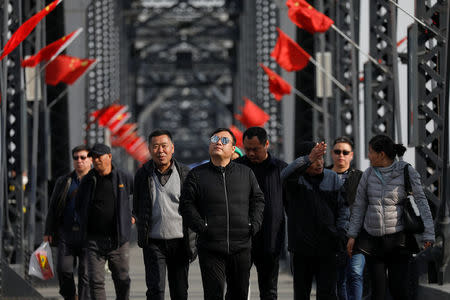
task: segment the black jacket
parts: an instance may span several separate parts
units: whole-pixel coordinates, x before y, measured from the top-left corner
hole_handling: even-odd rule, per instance
[[[282,174],[283,184],[285,189],[288,220],[288,246],[290,251],[294,252],[298,252],[308,256],[316,256],[331,255],[343,250],[346,230],[348,226],[349,214],[349,210],[341,193],[342,184],[337,174],[333,171],[325,169],[322,174],[312,177],[308,176],[305,172],[306,168],[311,164],[306,156],[298,159],[283,170]]]
[[[234,162],[243,164],[251,168],[255,175],[260,187],[264,194],[265,203],[262,226],[261,230],[258,234],[258,240],[262,239],[263,250],[267,253],[279,254],[284,245],[285,235],[285,229],[284,196],[280,173],[287,165],[285,162],[274,157],[268,152],[268,158],[260,164],[255,164],[250,161],[246,155],[235,160]]]
[[[150,160],[137,170],[134,179],[133,211],[133,215],[136,219],[136,223],[138,232],[138,245],[141,247],[147,247],[149,240],[149,233],[151,232],[152,216],[152,206],[151,191],[155,189],[153,180],[150,180],[154,172],[154,164],[152,160]],[[183,226],[183,232],[186,245],[187,254],[190,260],[193,260],[196,256],[196,247],[195,243],[196,239],[196,235],[192,231],[188,230],[187,226]],[[182,185],[189,171],[189,167],[173,159],[173,162],[179,175],[181,185]]]
[[[113,191],[116,201],[117,206],[116,209],[117,243],[116,247],[119,247],[129,241],[131,230],[131,200],[133,192],[133,180],[130,174],[113,166],[112,171],[112,186],[116,187]],[[83,177],[78,190],[76,198],[76,208],[81,220],[80,228],[84,238],[87,238],[88,213],[95,193],[98,175],[100,176],[96,170],[92,169],[88,174]]]
[[[52,245],[57,245],[59,238],[59,231],[61,224],[61,219],[64,213],[65,205],[66,207],[67,194],[73,179],[73,176],[75,176],[75,171],[72,171],[71,173],[61,176],[57,179],[52,193],[51,195],[50,202],[46,219],[44,235],[52,236]]]
[[[230,254],[251,247],[251,235],[257,233],[260,229],[262,221],[264,205],[264,196],[251,169],[243,165],[231,162],[225,167],[218,167],[209,162],[191,170],[185,181],[180,201],[180,211],[188,226],[199,234],[198,247],[204,249],[226,254]]]

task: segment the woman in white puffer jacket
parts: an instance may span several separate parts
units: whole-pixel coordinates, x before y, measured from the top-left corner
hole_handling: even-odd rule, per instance
[[[356,198],[352,210],[349,227],[347,234],[349,238],[347,248],[350,256],[358,236],[359,249],[365,254],[369,270],[373,299],[385,299],[386,283],[389,282],[389,291],[394,299],[407,299],[408,284],[406,275],[411,254],[408,243],[412,237],[404,233],[402,219],[404,202],[406,198],[404,183],[404,168],[407,162],[395,160],[396,155],[401,157],[407,149],[400,144],[395,144],[390,137],[383,135],[377,135],[370,140],[368,155],[371,165],[364,173],[359,183]],[[431,246],[435,239],[433,222],[431,212],[420,181],[420,175],[410,165],[408,168],[413,194],[426,229],[421,237],[425,248]]]

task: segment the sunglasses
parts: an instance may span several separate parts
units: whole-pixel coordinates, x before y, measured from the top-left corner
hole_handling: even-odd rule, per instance
[[[231,140],[227,137],[221,137],[221,138],[215,135],[214,135],[210,138],[210,142],[214,144],[218,143],[219,141],[220,140],[223,145],[227,145],[230,141]]]
[[[351,151],[344,150],[340,151],[342,150],[335,149],[337,150],[333,150],[333,153],[337,155],[340,155],[342,151],[342,153],[345,157],[346,156],[349,155]]]
[[[73,160],[76,161],[79,159],[84,160],[88,157],[86,156],[73,156]]]

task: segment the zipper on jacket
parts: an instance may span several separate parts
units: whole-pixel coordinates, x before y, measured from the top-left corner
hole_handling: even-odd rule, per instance
[[[229,210],[227,193],[226,182],[225,174],[225,170],[223,170],[222,173],[224,188],[225,196],[226,208],[227,226],[227,252],[229,255],[230,251],[229,232]]]

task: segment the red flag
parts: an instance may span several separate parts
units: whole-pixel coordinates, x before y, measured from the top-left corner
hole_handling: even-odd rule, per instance
[[[293,71],[297,71],[305,68],[309,61],[311,57],[306,51],[302,48],[279,28],[277,28],[279,34],[276,45],[271,53],[271,57],[273,57],[282,68],[289,72]]]
[[[250,100],[244,96],[245,103],[244,108],[241,107],[241,115],[235,115],[235,118],[241,122],[246,128],[253,127],[262,127],[271,117],[263,110]]]
[[[135,133],[135,131],[137,127],[136,123],[127,123],[122,126],[111,138],[111,142],[112,146],[121,146],[125,139],[133,133]]]
[[[20,26],[7,42],[0,57],[0,61],[1,60],[10,53],[27,37],[40,21],[54,9],[62,0],[55,0],[50,4],[40,11],[34,15]]]
[[[60,53],[69,46],[72,41],[82,32],[82,28],[80,28],[75,31],[52,43],[43,48],[36,54],[26,59],[21,63],[22,67],[34,67],[41,62],[44,61],[50,62]]]
[[[146,144],[145,140],[141,137],[137,137],[136,139],[129,143],[125,146],[124,147],[127,152],[131,154],[134,153],[137,148],[144,144]]]
[[[239,130],[236,126],[232,125],[228,128],[232,131],[236,138],[236,146],[240,148],[243,147],[243,132]]]
[[[290,94],[291,92],[291,87],[288,82],[287,82],[280,76],[269,68],[265,66],[261,63],[260,65],[268,76],[269,82],[269,89],[270,91],[274,96],[277,101],[280,101],[285,94]]]
[[[128,107],[124,105],[114,104],[113,104],[103,109],[105,109],[98,118],[98,124],[102,127],[104,127],[111,122],[113,122],[118,116],[122,114],[128,110]]]
[[[59,55],[47,66],[46,71],[46,83],[50,85],[56,85],[60,82],[63,82],[67,84],[72,84],[85,72],[91,67],[93,67],[96,60],[92,59],[82,59],[65,55]]]
[[[294,23],[300,28],[304,29],[312,34],[318,32],[324,32],[328,30],[334,22],[334,21],[322,13],[313,8],[311,5],[304,0],[287,0],[286,4],[289,9],[288,16],[291,20]]]
[[[110,121],[108,124],[108,128],[113,134],[117,133],[120,128],[131,118],[131,116],[130,112],[126,112],[117,116],[117,117],[114,121]]]

